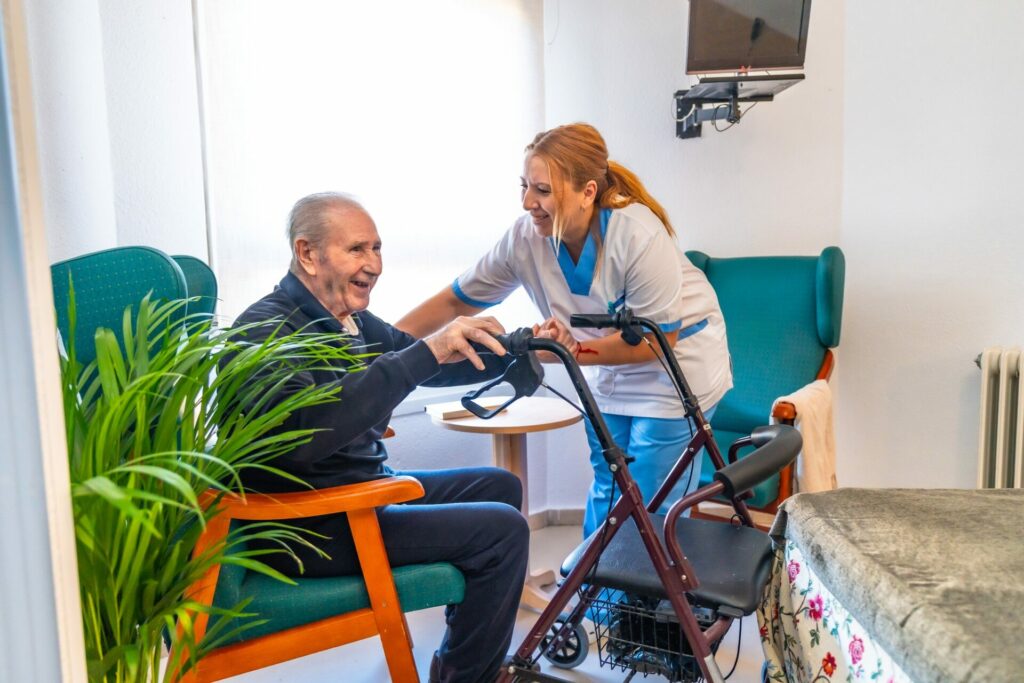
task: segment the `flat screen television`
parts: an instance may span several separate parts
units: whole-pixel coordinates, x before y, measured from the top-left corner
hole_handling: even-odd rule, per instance
[[[690,0],[687,69],[689,74],[728,71],[742,72],[751,70],[803,68],[811,0]]]

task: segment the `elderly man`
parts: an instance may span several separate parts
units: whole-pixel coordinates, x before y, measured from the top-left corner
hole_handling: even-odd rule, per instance
[[[372,218],[347,194],[323,193],[302,198],[291,210],[288,231],[292,252],[291,269],[274,290],[251,306],[238,318],[238,324],[268,321],[268,334],[283,318],[286,329],[336,333],[339,341],[375,353],[360,372],[315,371],[305,378],[308,383],[341,382],[341,401],[297,412],[283,428],[322,428],[310,442],[271,463],[319,489],[395,475],[385,463],[387,453],[381,439],[393,410],[417,385],[452,385],[478,381],[497,374],[505,366],[504,351],[492,335],[504,331],[494,318],[461,318],[420,342],[366,311],[382,269],[381,241]],[[394,566],[441,561],[451,562],[465,574],[466,587],[464,603],[447,608],[447,630],[431,666],[431,680],[472,683],[494,680],[509,645],[527,563],[528,527],[519,511],[522,493],[519,479],[497,467],[405,472],[421,480],[426,496],[413,503],[380,508],[378,517],[390,561]],[[358,560],[344,514],[307,520],[303,526],[330,538],[314,540],[331,559],[295,548],[305,566],[304,577],[358,574]],[[249,489],[264,492],[296,490],[294,483],[267,473],[249,471],[244,482]],[[280,555],[269,555],[267,562],[283,572],[294,574],[297,566]],[[471,342],[487,347],[496,355],[478,355]]]

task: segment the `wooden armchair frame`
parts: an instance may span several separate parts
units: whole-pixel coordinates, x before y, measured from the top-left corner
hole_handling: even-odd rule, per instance
[[[269,495],[265,494],[229,495],[217,500],[219,492],[207,491],[201,499],[203,505],[217,504],[222,510],[210,520],[195,549],[197,554],[225,541],[232,520],[284,521],[335,513],[347,513],[370,602],[370,607],[218,648],[201,659],[196,667],[177,679],[184,683],[198,683],[218,680],[366,638],[379,634],[392,681],[419,681],[411,650],[412,642],[397,593],[377,518],[375,507],[417,499],[424,494],[423,486],[413,477],[397,476],[374,481],[306,492]],[[200,604],[212,605],[221,568],[217,564],[190,588],[189,594]],[[197,642],[205,635],[209,615],[196,614],[194,628]]]
[[[795,462],[788,465],[780,471],[780,478],[778,495],[776,499],[763,508],[758,509],[764,512],[775,514],[780,504],[793,494],[793,483],[795,476]],[[781,424],[793,425],[798,417],[796,407],[791,402],[780,401],[775,404],[771,416]],[[826,349],[822,363],[815,380],[829,380],[835,364],[835,356],[831,349]]]

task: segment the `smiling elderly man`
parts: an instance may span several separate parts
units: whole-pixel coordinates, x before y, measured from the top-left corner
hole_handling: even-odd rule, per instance
[[[381,440],[394,408],[419,384],[448,385],[476,382],[498,374],[505,366],[504,351],[492,335],[505,331],[493,318],[461,318],[420,342],[368,312],[371,292],[382,272],[381,241],[372,218],[352,197],[337,193],[321,193],[300,199],[292,209],[287,230],[293,254],[289,272],[275,289],[241,314],[238,324],[268,321],[267,335],[284,319],[286,332],[300,329],[337,334],[338,342],[374,353],[360,372],[323,370],[307,373],[306,384],[337,382],[343,386],[340,401],[296,412],[281,429],[321,428],[311,441],[270,463],[317,488],[324,488],[396,475],[385,463],[388,454]],[[527,563],[528,527],[519,511],[522,493],[518,478],[501,469],[484,468],[402,472],[420,479],[426,495],[413,503],[382,507],[377,514],[392,566],[448,561],[465,574],[466,587],[464,603],[447,608],[447,630],[431,666],[431,680],[472,683],[494,680],[509,645]],[[305,565],[304,577],[356,574],[360,568],[344,514],[309,519],[302,526],[330,538],[314,541],[330,556],[329,560],[301,548],[294,549]],[[250,490],[265,492],[297,490],[297,485],[281,477],[248,469],[243,481]],[[265,561],[285,573],[296,574],[296,565],[281,555],[269,555]],[[477,355],[470,342],[485,346],[497,354]],[[302,382],[282,391],[299,391]]]

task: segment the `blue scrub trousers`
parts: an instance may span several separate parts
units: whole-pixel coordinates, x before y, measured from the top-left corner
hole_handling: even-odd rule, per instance
[[[629,416],[603,413],[603,417],[616,444],[636,460],[628,466],[646,501],[652,498],[693,436],[691,424],[686,418],[658,418]],[[589,492],[584,518],[583,533],[585,539],[598,528],[609,512],[613,479],[592,426],[586,420],[586,427],[591,453],[591,462],[594,472],[594,480]],[[703,449],[695,457],[659,510],[664,515],[676,500],[698,488],[703,454]],[[704,411],[705,420],[710,421],[718,404]],[[622,493],[616,490],[616,499]]]

